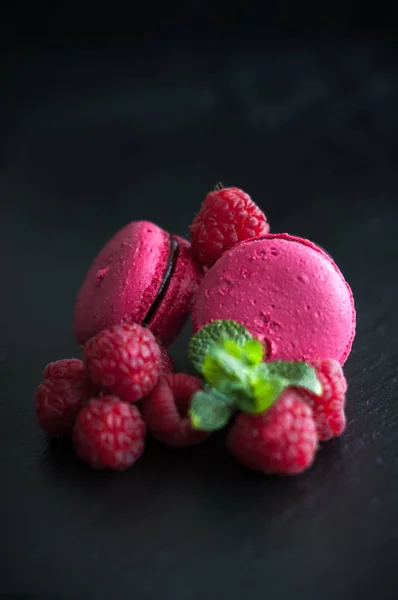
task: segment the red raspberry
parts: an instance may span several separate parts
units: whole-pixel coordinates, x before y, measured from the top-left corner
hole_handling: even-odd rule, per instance
[[[47,432],[54,435],[65,435],[71,433],[79,410],[84,402],[94,393],[93,385],[88,381],[82,360],[77,359],[63,359],[47,365],[44,371],[44,382],[39,385],[35,393],[36,414],[39,425]]]
[[[74,379],[78,380],[85,376],[85,370],[83,362],[80,359],[74,358],[70,359],[63,359],[50,363],[45,367],[43,375],[44,375],[44,379],[50,378],[57,379]]]
[[[258,415],[240,414],[227,438],[227,446],[237,459],[249,468],[267,473],[290,474],[298,474],[310,466],[314,458],[318,441],[315,424],[310,407],[303,401],[298,393],[292,389],[287,389],[270,409]]]
[[[197,260],[203,265],[210,267],[218,260],[224,252],[242,240],[269,233],[269,225],[264,214],[245,192],[235,187],[217,189],[209,193],[203,203],[191,226],[191,233],[192,251]]]
[[[162,375],[166,375],[175,371],[174,364],[173,360],[172,359],[165,348],[162,346],[160,346],[160,374]]]
[[[182,447],[200,443],[208,437],[209,433],[196,430],[192,428],[188,412],[192,395],[202,387],[199,378],[182,373],[174,373],[165,376],[161,376],[152,393],[143,400],[141,407],[143,418],[155,438],[170,446],[177,447]]]
[[[95,469],[102,469],[107,467],[121,471],[134,464],[143,452],[146,431],[146,427],[136,406],[120,401],[116,396],[102,396],[104,397],[91,399],[78,415],[73,432],[73,442],[78,457]]]
[[[311,406],[317,429],[318,439],[324,441],[340,436],[345,429],[346,424],[345,409],[345,395],[347,388],[347,383],[341,366],[338,361],[331,359],[311,361],[311,365],[316,369],[318,377],[323,387],[323,392],[321,398],[301,388],[300,393],[303,399]]]
[[[93,382],[110,393],[116,395],[122,400],[132,402],[139,400],[151,390],[157,382],[161,368],[159,347],[152,333],[141,325],[124,323],[102,331],[86,343],[84,347],[84,352],[87,370]]]

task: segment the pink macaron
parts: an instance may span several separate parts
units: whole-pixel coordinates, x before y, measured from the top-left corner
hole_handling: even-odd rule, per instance
[[[274,360],[306,360],[332,358],[343,364],[349,355],[355,334],[356,316],[352,292],[339,269],[328,254],[310,241],[285,234],[269,234],[258,238],[243,241],[224,254],[206,274],[196,294],[192,314],[194,333],[208,322],[220,319],[230,319],[244,325],[256,337],[267,342],[269,349],[268,358]]]
[[[100,252],[87,274],[80,290],[75,307],[74,318],[74,331],[77,342],[81,345],[102,330],[122,322],[143,324],[151,330],[163,346],[168,347],[175,340],[190,314],[194,295],[203,276],[202,268],[197,264],[191,255],[189,242],[175,235],[171,235],[153,223],[145,221],[130,222],[112,237]]]

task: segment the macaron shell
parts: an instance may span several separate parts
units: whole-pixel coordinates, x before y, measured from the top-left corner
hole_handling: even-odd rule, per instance
[[[177,336],[191,312],[194,296],[203,277],[203,272],[202,268],[193,258],[191,252],[191,244],[186,240],[178,236],[172,236],[178,243],[178,253],[176,262],[167,288],[164,296],[154,316],[148,325],[155,336],[162,340],[164,346],[168,347],[174,342]]]
[[[324,251],[308,240],[284,234],[269,234],[264,237],[243,241],[223,255],[206,275],[196,295],[192,316],[194,332],[209,322],[218,319],[232,319],[246,326],[253,335],[268,342],[271,360],[304,360],[333,358],[343,364],[350,352],[355,333],[355,310],[352,292],[336,264]]]
[[[155,299],[168,263],[170,246],[169,234],[151,222],[138,221],[129,223],[113,236],[100,252],[86,276],[79,293],[74,312],[74,330],[77,342],[81,345],[101,330],[124,321],[141,323]]]

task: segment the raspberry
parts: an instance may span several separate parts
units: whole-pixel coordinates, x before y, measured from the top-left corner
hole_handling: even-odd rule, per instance
[[[170,446],[179,447],[188,446],[202,442],[210,433],[199,431],[192,428],[188,412],[192,395],[202,387],[199,378],[182,373],[174,373],[165,376],[161,376],[152,393],[143,400],[141,407],[143,418],[155,438]]]
[[[64,359],[49,363],[45,368],[43,374],[45,379],[49,378],[58,379],[74,379],[78,380],[85,376],[85,370],[83,362],[79,359],[74,358],[72,359]]]
[[[191,233],[192,251],[196,259],[203,265],[210,267],[218,260],[224,252],[242,240],[269,233],[269,225],[264,214],[245,192],[235,187],[217,189],[209,193],[203,203],[191,226]]]
[[[44,371],[44,381],[38,387],[35,394],[36,414],[39,425],[47,432],[54,435],[65,435],[71,433],[79,410],[84,402],[93,394],[95,390],[87,378],[83,363],[78,359],[63,359],[47,365]]]
[[[323,392],[321,398],[304,389],[300,389],[300,396],[312,407],[313,415],[317,428],[318,440],[325,441],[340,436],[343,432],[346,425],[345,408],[345,393],[347,389],[347,383],[341,366],[336,360],[330,359],[323,359],[325,360],[312,361],[311,364],[315,369],[323,388]]]
[[[160,374],[162,375],[166,375],[175,371],[174,367],[174,363],[172,359],[165,348],[163,346],[159,346],[160,350]]]
[[[270,409],[258,415],[240,414],[227,438],[227,447],[237,459],[249,468],[267,473],[290,474],[298,474],[310,466],[314,458],[318,441],[315,424],[310,406],[301,400],[300,396],[294,389],[287,389]]]
[[[110,468],[121,471],[134,464],[143,453],[146,430],[145,424],[137,407],[121,401],[116,396],[102,396],[104,397],[91,399],[78,415],[73,432],[73,442],[78,457],[95,469]]]
[[[90,339],[84,346],[84,352],[87,370],[93,382],[108,392],[117,396],[122,400],[132,402],[139,400],[153,388],[158,379],[161,367],[159,347],[152,333],[141,325],[124,323],[102,331],[96,336]]]

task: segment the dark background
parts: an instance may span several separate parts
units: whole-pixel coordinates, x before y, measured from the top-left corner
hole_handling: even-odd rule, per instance
[[[116,3],[91,8],[78,3],[18,3],[0,8],[0,182],[1,232],[0,413],[1,517],[0,594],[31,594],[35,597],[93,597],[254,600],[260,598],[331,599],[396,598],[398,585],[398,426],[396,357],[398,348],[397,224],[398,220],[398,49],[392,3],[332,2],[180,2],[124,8]],[[88,266],[104,242],[124,223],[146,217],[173,232],[184,234],[207,191],[218,181],[246,189],[267,213],[273,232],[286,231],[313,239],[332,254],[353,288],[358,312],[358,335],[345,371],[349,380],[347,433],[323,447],[312,469],[298,478],[262,477],[238,467],[223,449],[223,433],[198,448],[178,452],[149,442],[144,457],[125,474],[97,473],[78,463],[68,443],[48,440],[35,423],[33,396],[47,361],[78,354],[71,328],[74,299]],[[190,326],[171,351],[180,370],[189,369],[185,355]]]

